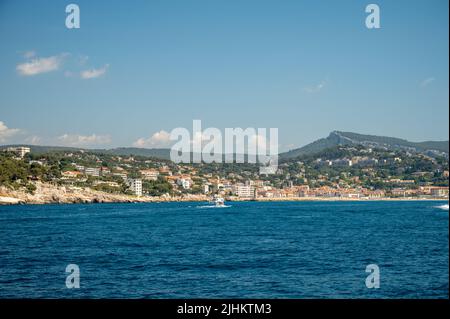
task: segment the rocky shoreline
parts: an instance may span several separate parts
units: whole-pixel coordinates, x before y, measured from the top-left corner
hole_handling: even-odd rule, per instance
[[[14,190],[0,185],[0,205],[33,204],[64,204],[87,203],[140,203],[163,202],[198,202],[207,201],[211,198],[207,195],[185,195],[181,197],[162,196],[158,197],[140,196],[142,197],[120,194],[112,194],[94,190],[89,188],[81,188],[61,186],[45,183],[35,182],[36,190],[32,195],[24,190]],[[387,197],[370,199],[364,198],[317,197],[298,197],[276,198],[249,198],[227,197],[226,201],[259,201],[263,202],[274,201],[373,201],[380,200],[384,201],[415,200],[448,200],[448,198],[391,198]]]
[[[1,186],[0,189],[0,205],[29,204],[61,204],[84,203],[120,203],[151,202],[170,202],[193,201],[206,201],[209,197],[205,195],[188,195],[181,197],[172,197],[168,196],[152,197],[145,196],[139,197],[130,195],[118,194],[112,194],[94,190],[89,188],[74,188],[69,187],[37,182],[35,183],[36,189],[32,195],[24,190],[14,190]]]

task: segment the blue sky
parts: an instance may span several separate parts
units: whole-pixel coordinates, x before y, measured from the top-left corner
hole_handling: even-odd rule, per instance
[[[302,146],[335,130],[400,137],[415,141],[428,140],[447,140],[449,127],[448,0],[379,1],[299,1],[230,0],[138,1],[74,1],[81,9],[81,29],[65,28],[65,7],[70,1],[42,1],[0,0],[0,144],[27,143],[97,147],[131,146],[162,147],[168,142],[166,133],[177,127],[192,128],[192,119],[201,119],[204,127],[278,127],[281,151]],[[381,11],[381,29],[367,29],[365,7],[371,2],[379,4]]]

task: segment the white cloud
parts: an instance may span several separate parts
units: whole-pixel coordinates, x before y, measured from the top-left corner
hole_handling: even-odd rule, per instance
[[[306,87],[304,89],[305,92],[310,93],[317,93],[319,92],[326,86],[327,82],[325,79],[318,84],[314,86]]]
[[[422,88],[427,86],[436,80],[435,79],[434,77],[430,77],[425,79],[420,83],[420,87],[422,87]]]
[[[170,139],[170,133],[167,132],[163,130],[160,131],[155,133],[150,137],[148,138],[140,138],[133,143],[133,146],[142,148],[149,147],[154,148],[158,148],[169,147],[172,141]]]
[[[69,134],[65,134],[58,137],[58,141],[64,145],[67,146],[89,146],[105,144],[110,144],[111,140],[110,136],[106,135],[98,135],[94,134],[86,136],[84,135]]]
[[[97,78],[105,74],[110,65],[106,64],[104,67],[97,69],[93,69],[85,70],[80,73],[82,79],[90,79]]]
[[[25,76],[31,76],[39,74],[58,70],[62,62],[64,55],[58,55],[56,56],[52,56],[44,58],[35,58],[28,62],[23,63],[17,65],[16,69],[19,74]]]
[[[5,122],[0,121],[0,142],[4,142],[8,140],[11,137],[15,135],[20,132],[20,129],[10,128],[7,127],[4,123]]]
[[[16,69],[19,74],[23,76],[33,76],[38,74],[50,72],[59,70],[65,57],[70,56],[70,53],[64,53],[48,57],[37,57],[35,51],[29,50],[31,51],[23,52],[22,54],[26,61],[17,65]],[[100,77],[106,73],[110,65],[105,63],[104,67],[73,71],[67,70],[63,73],[65,77],[70,78],[79,75],[81,79],[92,79]],[[78,64],[80,67],[85,66],[89,59],[88,55],[78,55],[78,57],[73,57],[71,61]]]

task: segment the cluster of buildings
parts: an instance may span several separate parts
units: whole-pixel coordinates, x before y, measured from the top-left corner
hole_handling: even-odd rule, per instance
[[[362,167],[373,166],[379,164],[390,164],[402,162],[401,158],[385,159],[381,160],[381,161],[376,158],[371,157],[367,156],[356,156],[348,158],[345,157],[331,160],[325,159],[325,160],[320,158],[314,161],[318,166],[322,166],[345,167],[349,167],[353,166]]]
[[[424,196],[428,196],[442,198],[448,198],[449,194],[449,187],[437,186],[421,186],[416,189],[400,188],[395,188],[391,190],[391,195],[395,197],[409,197]]]
[[[376,175],[377,170],[374,165],[388,163],[401,163],[403,159],[396,157],[381,159],[375,158],[373,154],[366,154],[329,160],[317,159],[306,164],[304,162],[286,163],[281,163],[278,168],[276,177],[266,178],[249,170],[228,171],[207,169],[197,166],[186,164],[175,164],[165,161],[158,161],[141,158],[137,159],[132,156],[113,156],[108,158],[86,153],[68,153],[63,156],[69,158],[67,169],[61,172],[61,181],[67,184],[81,184],[86,183],[95,187],[115,189],[119,192],[127,189],[137,196],[142,196],[150,192],[146,185],[165,183],[170,184],[174,196],[188,193],[210,195],[216,194],[243,199],[274,198],[312,198],[319,197],[344,198],[418,197],[423,196],[444,198],[448,196],[448,187],[435,186],[424,183],[418,184],[413,178],[420,178],[433,173],[427,172],[416,172],[405,178],[386,176],[380,177]],[[343,168],[347,167],[358,166],[361,176],[353,176],[344,169],[336,169],[337,174],[328,176],[328,170],[322,171],[318,170],[317,166],[326,166]],[[21,158],[31,151],[28,147],[11,147],[4,150],[12,152]],[[382,190],[371,187],[361,182],[361,178],[379,181],[383,185],[389,185]],[[449,176],[448,170],[443,170],[439,172],[444,178]],[[45,165],[45,158],[38,160],[29,161]],[[313,169],[314,174],[309,173]]]
[[[177,193],[189,192],[194,190],[198,193],[209,194],[219,193],[223,196],[229,196],[244,199],[252,199],[265,198],[269,199],[286,198],[313,198],[320,197],[357,199],[362,198],[374,199],[388,196],[393,197],[410,197],[417,196],[448,197],[448,187],[429,186],[413,187],[416,181],[407,179],[391,178],[382,181],[399,186],[388,191],[370,189],[362,187],[358,176],[348,177],[352,185],[343,185],[338,182],[333,183],[332,186],[323,186],[311,187],[307,185],[294,185],[292,181],[285,182],[282,187],[274,187],[270,181],[250,178],[245,179],[233,173],[226,178],[221,178],[212,174],[198,174],[197,170],[191,166],[177,166],[174,173],[166,164],[156,168],[144,168],[138,170],[139,178],[129,178],[127,171],[121,166],[133,167],[129,164],[119,165],[111,169],[104,167],[85,167],[72,162],[76,170],[62,172],[63,178],[72,179],[80,179],[88,176],[97,177],[117,176],[122,178],[128,189],[138,196],[145,194],[143,190],[143,181],[156,181],[160,179],[172,185],[172,189]],[[356,158],[327,161],[319,160],[315,162],[330,166],[334,165],[345,166],[375,164],[377,160],[367,157],[356,157]],[[111,187],[121,187],[117,182],[96,180],[93,185],[107,185]],[[318,175],[316,179],[319,183],[329,181],[326,176]],[[448,175],[448,170],[442,173]]]
[[[318,197],[339,198],[357,199],[362,198],[374,199],[375,198],[381,198],[386,195],[384,191],[380,190],[371,190],[364,188],[352,188],[338,189],[327,186],[324,186],[315,188],[311,188],[307,185],[300,186],[296,186],[279,190],[279,189],[268,190],[259,192],[257,197],[278,198],[314,198]]]
[[[139,165],[156,165],[153,161],[147,160],[142,163],[139,162],[132,157],[116,157],[116,165],[111,167],[101,166],[85,166],[72,161],[71,165],[74,170],[66,170],[61,173],[62,177],[61,179],[67,183],[86,182],[89,177],[93,178],[92,186],[106,186],[119,189],[123,183],[135,196],[140,196],[144,195],[143,187],[143,183],[147,181],[157,181],[162,175],[164,180],[172,184],[177,188],[180,187],[186,190],[191,189],[194,183],[189,175],[179,175],[173,176],[171,169],[166,164],[158,163],[158,168],[145,168],[139,169]],[[103,162],[98,158],[92,158],[99,164]],[[121,183],[116,181],[121,179]]]
[[[143,196],[142,185],[142,179],[138,178],[129,178],[127,172],[120,166],[115,167],[113,172],[110,168],[104,166],[98,167],[88,167],[75,163],[70,163],[76,170],[68,170],[61,172],[62,180],[72,184],[75,182],[86,182],[89,176],[95,178],[91,185],[95,186],[107,186],[111,188],[115,188],[120,189],[121,185],[116,181],[108,179],[102,179],[100,178],[118,177],[123,180],[123,182],[134,195],[139,196]],[[143,175],[144,179],[148,179],[146,175]]]

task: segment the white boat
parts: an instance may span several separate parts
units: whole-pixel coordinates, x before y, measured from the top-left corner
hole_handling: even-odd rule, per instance
[[[210,204],[214,204],[216,208],[217,207],[222,207],[226,206],[224,204],[224,199],[222,197],[215,195],[213,198],[212,196],[209,202]]]
[[[223,207],[225,206],[224,201],[224,199],[220,197],[217,197],[214,199],[214,203],[216,207]]]

